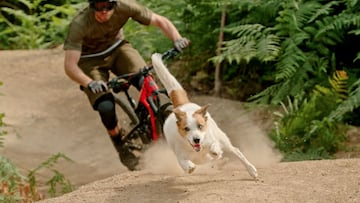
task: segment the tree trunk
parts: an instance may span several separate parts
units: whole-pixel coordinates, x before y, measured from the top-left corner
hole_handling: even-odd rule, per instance
[[[221,49],[223,41],[224,35],[223,29],[224,29],[226,18],[226,6],[225,4],[222,11],[220,28],[218,44],[216,54],[217,56],[221,54]],[[215,72],[214,91],[214,96],[220,96],[221,86],[222,88],[221,73],[221,63],[217,63],[215,67]]]

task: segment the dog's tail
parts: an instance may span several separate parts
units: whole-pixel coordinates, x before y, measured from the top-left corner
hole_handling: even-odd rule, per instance
[[[157,75],[167,91],[167,92],[174,107],[175,108],[179,106],[184,104],[189,103],[189,100],[186,92],[181,85],[176,79],[169,71],[165,65],[162,60],[162,55],[157,53],[156,53],[152,55],[152,64]]]

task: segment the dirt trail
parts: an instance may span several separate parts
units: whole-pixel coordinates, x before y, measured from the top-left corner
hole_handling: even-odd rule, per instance
[[[24,170],[35,168],[43,161],[53,154],[61,152],[72,159],[73,163],[61,162],[58,168],[78,189],[73,192],[54,199],[47,199],[45,202],[196,202],[360,202],[360,159],[346,159],[290,163],[279,163],[281,155],[274,150],[262,130],[263,121],[244,109],[241,103],[223,99],[193,95],[192,100],[200,104],[211,103],[210,112],[221,127],[259,170],[260,179],[256,181],[251,180],[241,163],[229,154],[227,161],[198,168],[193,175],[184,175],[178,166],[174,156],[165,143],[159,141],[148,150],[142,159],[144,170],[135,172],[128,172],[119,162],[116,154],[101,124],[98,116],[89,106],[85,97],[78,89],[77,85],[65,76],[63,69],[63,52],[60,48],[52,50],[26,51],[0,51],[0,81],[5,83],[0,89],[0,111],[6,114],[4,121],[9,126],[5,128],[9,133],[5,141],[5,148],[0,149],[0,153],[8,157]]]

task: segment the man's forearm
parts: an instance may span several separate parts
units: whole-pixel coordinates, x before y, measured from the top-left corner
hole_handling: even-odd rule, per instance
[[[160,28],[165,35],[166,36],[173,41],[175,41],[181,38],[182,38],[180,34],[172,22],[165,17],[155,14],[154,13],[150,24],[159,28]]]
[[[79,60],[80,56],[80,52],[76,51],[68,50],[65,53],[65,57],[64,66],[66,75],[71,79],[81,85],[85,87],[93,80],[85,74],[80,68],[77,64]]]
[[[78,67],[65,67],[65,72],[69,78],[76,82],[77,83],[85,87],[92,81],[92,79],[82,72],[80,68]]]

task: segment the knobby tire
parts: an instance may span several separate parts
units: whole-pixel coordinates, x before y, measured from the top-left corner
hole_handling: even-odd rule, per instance
[[[136,115],[133,109],[128,103],[128,102],[124,100],[121,96],[117,94],[113,94],[116,105],[117,103],[121,108],[127,115],[131,121],[131,125],[134,125],[138,123],[138,120]]]

